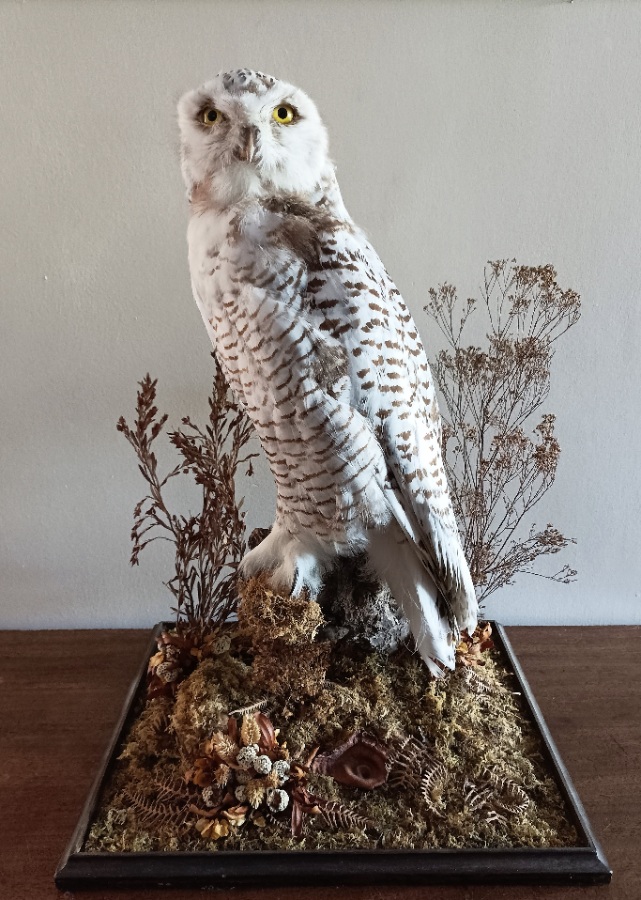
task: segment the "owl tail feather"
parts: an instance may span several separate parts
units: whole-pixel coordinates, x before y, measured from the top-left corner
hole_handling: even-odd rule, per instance
[[[416,547],[411,544],[396,521],[392,520],[385,529],[369,531],[368,555],[370,568],[375,576],[386,583],[407,619],[419,653],[433,675],[437,677],[443,677],[442,665],[453,670],[455,661],[455,640],[448,612],[439,601],[439,593],[434,581],[416,552]]]

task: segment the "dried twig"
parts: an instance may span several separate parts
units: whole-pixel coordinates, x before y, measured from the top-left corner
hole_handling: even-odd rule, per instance
[[[572,542],[549,523],[543,530],[532,524],[524,537],[530,512],[554,483],[560,448],[554,433],[555,416],[545,413],[531,431],[531,418],[548,398],[553,345],[580,317],[580,298],[576,292],[559,288],[553,266],[527,267],[505,259],[487,264],[481,303],[471,298],[461,305],[454,287],[447,284],[430,291],[430,300],[425,309],[443,333],[449,347],[438,354],[433,373],[442,396],[442,448],[450,489],[472,575],[481,602],[500,587],[511,584],[518,573],[539,574],[532,568],[537,557],[555,554]],[[463,334],[470,317],[481,307],[489,323],[486,349],[463,345]],[[575,579],[576,572],[567,565],[548,578],[565,583]]]
[[[247,463],[251,474],[251,460],[256,454],[244,451],[252,435],[252,426],[245,414],[231,398],[222,372],[216,362],[212,394],[209,401],[209,420],[203,430],[187,418],[182,419],[183,428],[169,433],[169,438],[182,457],[181,461],[163,477],[159,476],[157,459],[153,447],[168,418],[166,414],[159,416],[156,404],[156,382],[147,375],[140,383],[133,429],[122,416],[116,425],[137,453],[140,471],[148,485],[148,494],[136,505],[131,536],[133,544],[130,564],[137,565],[141,551],[154,540],[169,540],[175,547],[175,575],[166,583],[176,601],[177,625],[199,633],[210,630],[225,621],[236,605],[235,579],[237,567],[246,550],[243,502],[236,499],[235,478],[240,466]],[[164,489],[170,480],[185,473],[191,473],[202,490],[202,507],[196,515],[185,516],[172,513],[166,503]]]

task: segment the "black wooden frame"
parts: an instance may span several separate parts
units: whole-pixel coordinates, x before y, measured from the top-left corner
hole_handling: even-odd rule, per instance
[[[69,845],[55,873],[55,883],[60,889],[71,890],[112,887],[187,887],[214,888],[265,884],[282,885],[505,883],[520,884],[604,884],[609,882],[612,874],[602,850],[594,836],[585,812],[502,626],[493,622],[493,636],[498,647],[504,652],[518,682],[523,702],[539,731],[551,769],[557,781],[579,835],[580,846],[558,848],[387,850],[317,851],[250,851],[109,853],[85,852],[82,848],[96,811],[103,785],[108,777],[135,712],[135,698],[145,681],[148,660],[156,648],[156,637],[167,625],[160,624],[156,627],[138,674],[129,691],[119,720]]]

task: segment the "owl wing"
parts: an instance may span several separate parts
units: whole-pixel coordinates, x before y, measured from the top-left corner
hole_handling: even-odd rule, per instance
[[[425,352],[412,317],[373,247],[359,230],[347,228],[337,232],[323,245],[319,270],[309,279],[308,290],[312,294],[314,307],[325,315],[331,333],[341,341],[348,354],[354,406],[369,417],[387,462],[388,476],[385,491],[392,512],[426,566],[459,627],[473,629],[476,624],[476,597],[462,548],[449,493],[441,455],[441,424],[434,387]]]

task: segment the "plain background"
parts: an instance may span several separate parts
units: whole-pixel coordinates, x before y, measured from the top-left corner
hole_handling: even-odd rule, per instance
[[[553,263],[562,286],[577,289],[584,300],[582,321],[559,343],[549,403],[563,451],[557,482],[537,511],[537,523],[551,522],[578,541],[561,558],[579,570],[579,581],[567,587],[529,576],[492,597],[487,612],[506,623],[639,623],[640,464],[639,363],[641,256],[641,103],[641,4],[601,0],[396,2],[375,0],[304,0],[205,2],[0,2],[1,335],[0,380],[0,627],[146,627],[167,616],[171,598],[161,582],[171,576],[171,549],[162,544],[143,555],[139,569],[128,568],[130,515],[144,488],[133,453],[114,427],[120,414],[132,415],[136,383],[147,371],[159,379],[159,402],[175,426],[185,414],[204,419],[211,371],[208,339],[190,293],[185,244],[186,206],[179,172],[175,104],[181,93],[223,70],[247,65],[301,85],[315,99],[326,122],[346,204],[356,221],[366,229],[409,304],[430,353],[435,345],[423,307],[429,287],[452,281],[464,296],[478,292],[486,260],[515,257],[521,264]],[[274,489],[264,463],[245,487],[249,527],[272,523]],[[184,481],[172,499],[185,512],[197,500]],[[162,462],[172,465],[172,450],[163,444]]]

